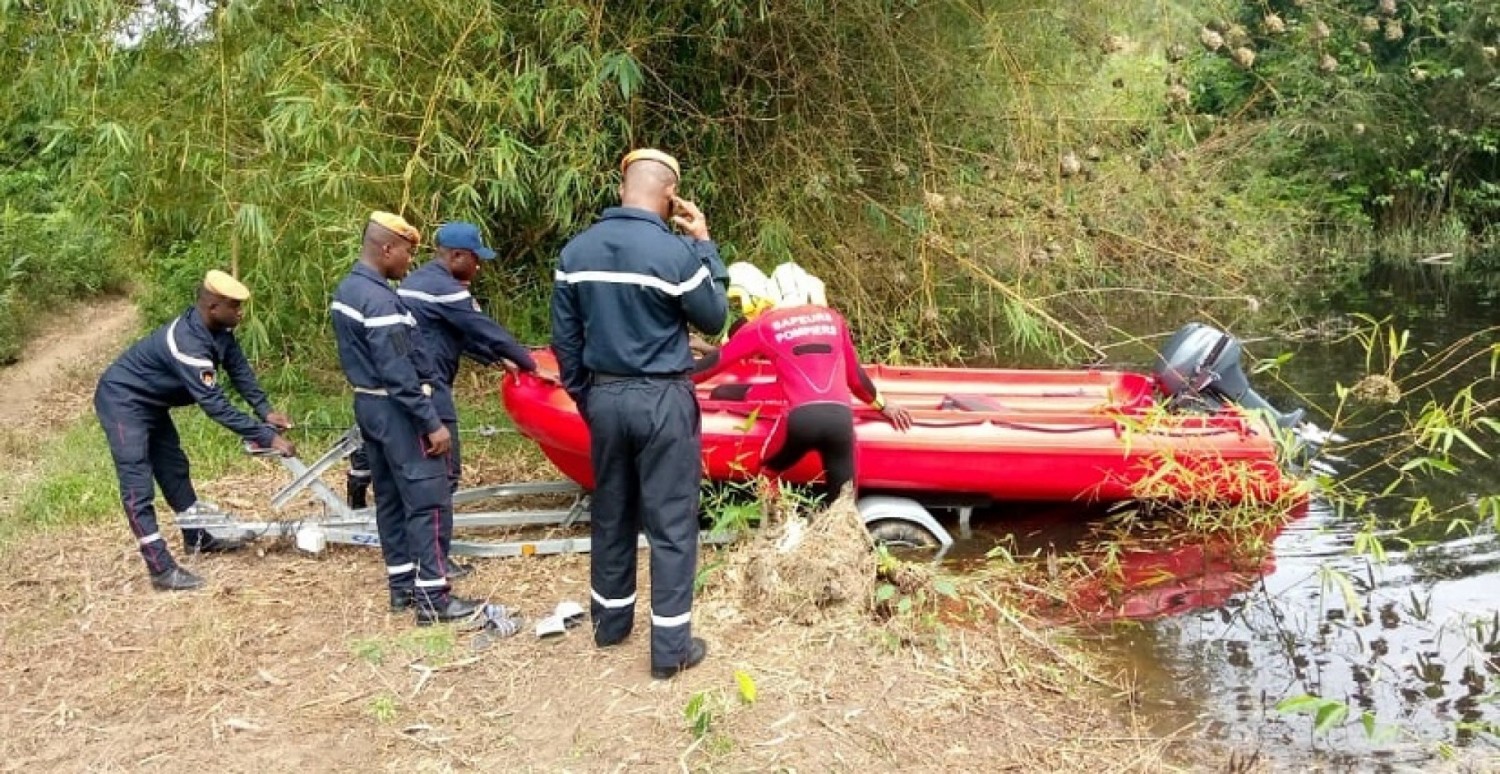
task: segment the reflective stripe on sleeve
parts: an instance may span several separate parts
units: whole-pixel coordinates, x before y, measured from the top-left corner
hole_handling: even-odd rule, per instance
[[[402,288],[396,291],[399,296],[410,298],[428,303],[445,304],[466,300],[472,297],[470,291],[463,291],[442,295],[434,295],[420,291]]]
[[[341,302],[334,301],[330,306],[331,310],[342,314],[360,323],[367,328],[385,327],[390,325],[403,324],[413,327],[417,325],[415,318],[409,313],[386,315],[367,318],[357,310]]]

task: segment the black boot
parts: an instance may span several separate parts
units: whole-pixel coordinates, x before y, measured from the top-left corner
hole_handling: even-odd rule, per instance
[[[351,509],[359,510],[368,507],[368,493],[371,481],[368,475],[356,475],[350,472],[346,477],[346,488],[347,502]]]
[[[184,591],[197,589],[204,585],[203,579],[180,567],[176,566],[150,576],[152,585],[156,589],[162,591]]]
[[[705,660],[707,652],[706,642],[700,638],[692,637],[688,652],[680,663],[674,666],[659,667],[653,666],[651,672],[653,679],[668,679],[683,671],[695,667]]]
[[[413,589],[395,589],[390,591],[390,613],[401,613],[411,608],[415,601]]]
[[[483,602],[449,596],[445,601],[431,604],[425,602],[419,603],[416,613],[416,623],[420,626],[426,626],[438,623],[460,622],[476,618],[483,608]]]
[[[446,569],[446,578],[450,581],[458,580],[470,576],[473,572],[473,566],[450,560],[447,564]]]

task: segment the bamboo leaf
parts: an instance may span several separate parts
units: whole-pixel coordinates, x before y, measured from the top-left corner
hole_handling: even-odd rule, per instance
[[[600,80],[613,80],[623,98],[628,101],[633,97],[644,81],[644,77],[639,64],[630,53],[621,51],[609,54],[604,57],[601,64]]]
[[[1277,711],[1285,713],[1297,713],[1313,711],[1325,701],[1321,697],[1309,694],[1302,694],[1284,699],[1274,705]]]
[[[1349,707],[1341,702],[1330,701],[1317,709],[1314,728],[1315,733],[1323,733],[1335,726],[1342,724],[1349,714]]]

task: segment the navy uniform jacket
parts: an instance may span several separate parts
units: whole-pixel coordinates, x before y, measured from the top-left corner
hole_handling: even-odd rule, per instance
[[[606,209],[598,222],[571,240],[562,250],[551,306],[552,343],[565,389],[582,407],[594,373],[622,376],[688,374],[694,363],[689,346],[688,322],[703,332],[721,332],[728,312],[724,290],[729,278],[713,241],[695,240],[674,234],[657,214],[637,208],[617,207]]]
[[[502,326],[483,312],[467,288],[455,278],[441,262],[432,261],[407,276],[397,293],[416,319],[427,353],[444,384],[452,386],[459,370],[461,356],[467,354],[487,366],[507,358],[526,372],[536,371],[536,365],[529,352]]]
[[[435,432],[442,424],[424,387],[436,381],[436,373],[415,340],[417,323],[388,283],[377,271],[357,261],[350,273],[336,288],[331,306],[333,326],[341,368],[356,391],[385,395],[409,415],[424,433]]]
[[[262,422],[272,409],[232,331],[211,332],[194,306],[172,321],[159,327],[146,337],[133,345],[106,369],[100,379],[100,386],[110,388],[106,398],[113,402],[133,402],[143,405],[170,408],[197,404],[209,417],[245,439],[267,447],[274,439],[277,431]],[[233,406],[220,387],[217,374],[220,367],[226,372],[233,386],[262,421],[257,421]]]

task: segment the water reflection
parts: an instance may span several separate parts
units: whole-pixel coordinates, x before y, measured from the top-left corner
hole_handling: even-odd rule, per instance
[[[1133,582],[1124,589],[1102,595],[1080,588],[1073,603],[1099,612],[1092,636],[1102,654],[1120,659],[1137,677],[1144,708],[1163,734],[1193,723],[1202,735],[1259,752],[1293,771],[1315,760],[1362,770],[1431,762],[1440,744],[1494,747],[1500,716],[1500,538],[1480,502],[1500,492],[1500,471],[1493,462],[1472,454],[1459,474],[1430,476],[1394,487],[1393,496],[1341,509],[1322,499],[1272,537],[1270,552],[1254,567],[1205,545],[1122,557],[1121,569]],[[1472,386],[1477,401],[1497,399],[1488,356],[1469,359],[1444,353],[1458,340],[1470,354],[1496,345],[1493,290],[1466,288],[1430,271],[1369,277],[1329,293],[1320,320],[1346,321],[1356,311],[1393,319],[1395,330],[1411,330],[1410,353],[1389,372],[1403,388],[1401,403],[1358,407],[1339,428],[1353,439],[1345,468],[1366,492],[1377,492],[1400,476],[1402,442],[1391,437],[1432,400],[1447,402],[1460,387]],[[1294,327],[1262,333],[1253,347],[1261,358],[1290,351],[1278,385],[1256,384],[1277,405],[1303,405],[1332,416],[1336,390],[1386,366],[1356,340],[1296,335]],[[1039,548],[1066,556],[1097,556],[1101,541],[1088,525],[1097,515],[1051,513],[989,523],[989,540],[1012,541],[1020,553]],[[1277,703],[1305,693],[1348,704],[1348,719],[1322,734],[1314,733],[1315,715],[1277,711]],[[1352,552],[1362,530],[1381,534],[1387,554],[1383,563]],[[1409,522],[1422,497],[1436,515],[1414,529]],[[1499,446],[1491,433],[1480,439],[1488,449]]]
[[[1218,607],[1099,631],[1099,644],[1124,658],[1140,677],[1145,700],[1160,712],[1158,727],[1164,731],[1194,720],[1210,735],[1296,761],[1321,750],[1354,760],[1375,752],[1392,760],[1420,761],[1432,754],[1435,741],[1469,742],[1474,732],[1457,728],[1456,724],[1500,720],[1487,696],[1498,666],[1493,576],[1457,574],[1440,577],[1422,574],[1402,556],[1391,556],[1385,566],[1348,554],[1349,532],[1326,503],[1315,503],[1306,517],[1290,524],[1274,542],[1275,568]],[[1322,736],[1312,734],[1313,718],[1277,712],[1277,702],[1305,693],[1348,703],[1351,723]],[[1490,534],[1467,539],[1461,552],[1500,552],[1500,540]],[[1358,721],[1362,712],[1371,712],[1375,734]],[[1422,550],[1427,555],[1444,554],[1444,545]],[[1348,580],[1348,593],[1332,573],[1340,573]]]

